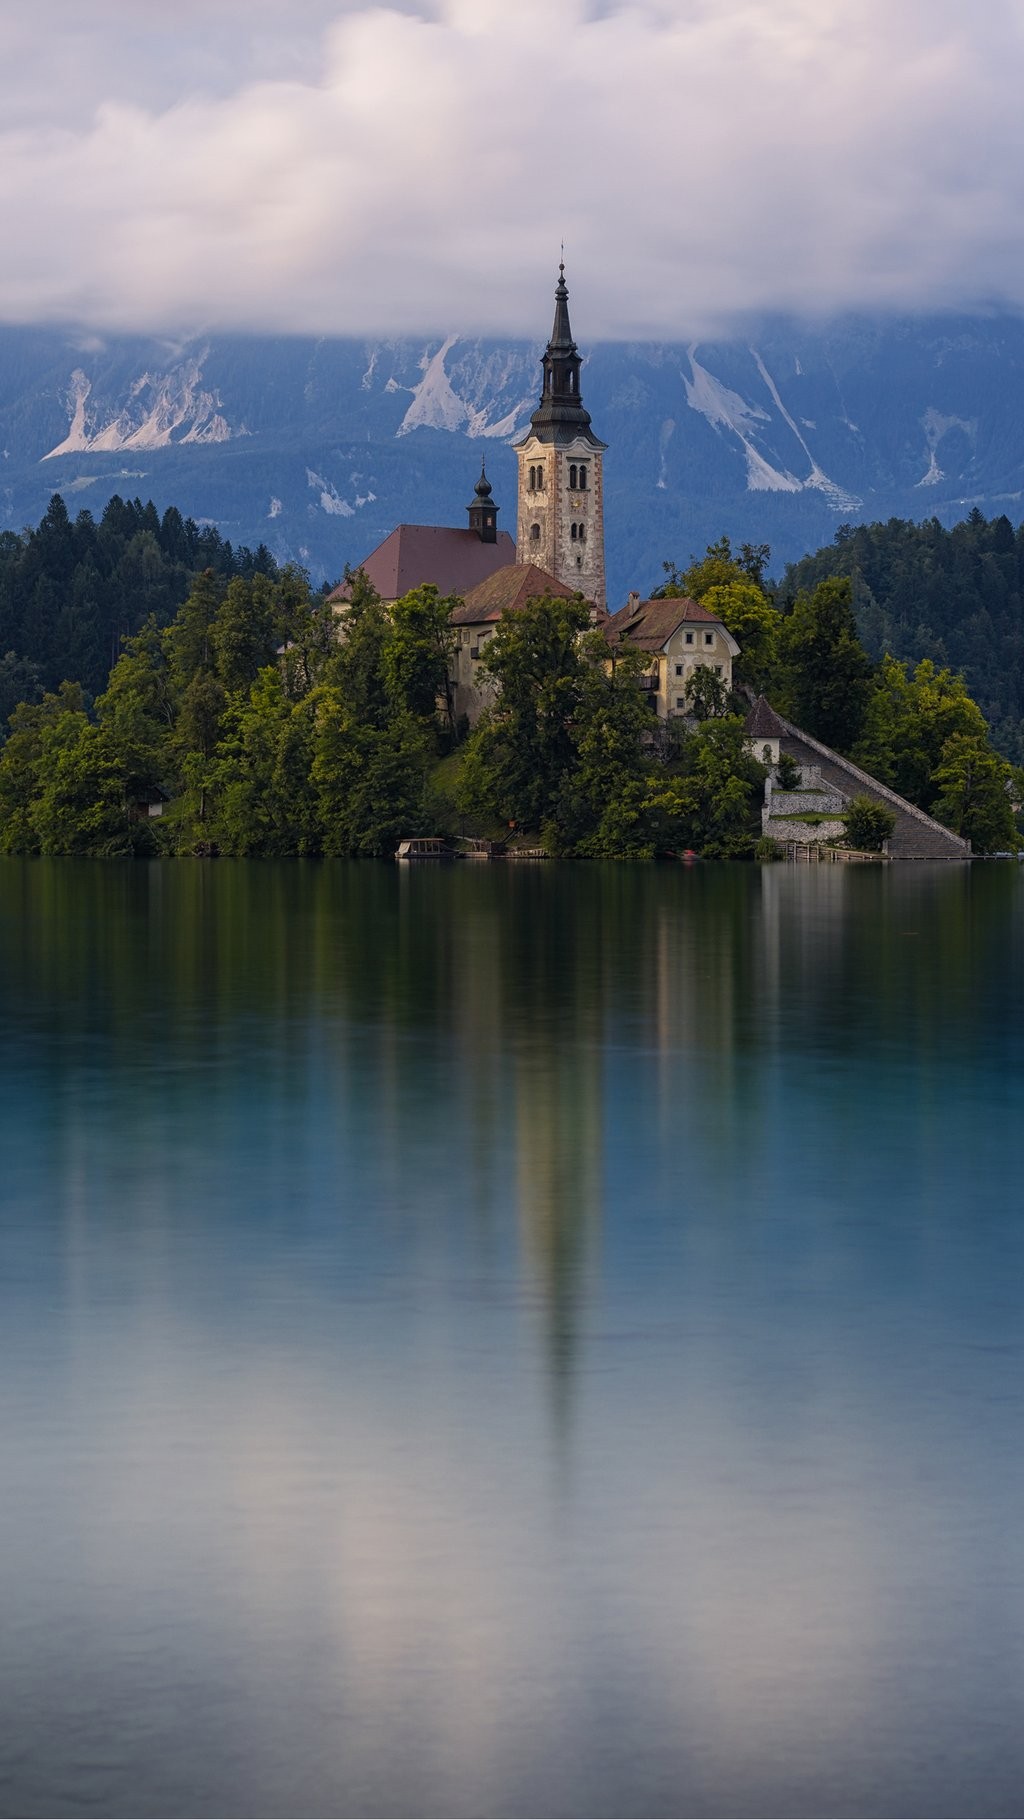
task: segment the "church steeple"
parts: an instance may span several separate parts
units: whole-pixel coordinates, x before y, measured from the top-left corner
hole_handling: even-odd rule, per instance
[[[552,332],[542,358],[543,390],[526,434],[515,444],[519,465],[517,562],[536,564],[583,594],[599,609],[605,608],[602,459],[606,446],[595,434],[581,398],[580,375],[582,360],[572,334],[563,261],[559,267]]]

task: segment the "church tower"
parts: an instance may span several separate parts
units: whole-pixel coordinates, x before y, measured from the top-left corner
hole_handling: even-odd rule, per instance
[[[543,387],[540,402],[532,417],[528,432],[515,445],[519,463],[517,563],[534,563],[605,610],[606,602],[603,515],[602,455],[607,446],[595,436],[581,398],[579,377],[582,361],[571,333],[563,262],[559,269],[552,334],[542,359]]]

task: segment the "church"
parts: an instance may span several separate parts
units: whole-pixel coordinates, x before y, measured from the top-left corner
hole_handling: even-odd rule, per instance
[[[710,662],[728,688],[738,647],[723,625],[691,601],[642,601],[634,593],[620,611],[609,614],[605,570],[603,457],[608,446],[597,436],[583,402],[580,379],[583,361],[572,333],[564,263],[559,264],[553,327],[542,358],[542,394],[526,431],[514,445],[518,463],[516,541],[497,524],[499,510],[483,466],[464,528],[401,524],[358,565],[384,602],[391,603],[417,586],[433,584],[442,596],[456,595],[461,603],[451,617],[458,636],[454,659],[455,711],[475,721],[491,693],[477,665],[500,617],[540,595],[583,596],[610,643],[633,641],[649,655],[650,705],[663,718],[686,712],[689,677],[696,666]],[[349,587],[343,583],[329,599],[343,613]]]

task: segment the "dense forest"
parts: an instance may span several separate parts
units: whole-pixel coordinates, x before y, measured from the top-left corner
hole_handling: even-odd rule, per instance
[[[9,713],[0,758],[0,851],[29,854],[383,855],[410,833],[525,837],[557,855],[632,859],[690,849],[714,858],[750,854],[757,842],[764,769],[746,749],[742,721],[754,693],[989,852],[1018,845],[1015,811],[1024,780],[992,746],[983,716],[958,673],[926,656],[911,669],[891,656],[875,662],[859,639],[849,578],[828,575],[782,595],[764,580],[769,551],[720,541],[683,574],[668,565],[664,592],[696,597],[731,629],[741,648],[731,697],[710,669],[700,672],[691,721],[657,722],[642,681],[649,658],[627,642],[611,649],[581,600],[541,598],[499,622],[480,662],[493,683],[493,702],[472,731],[454,720],[448,681],[454,646],[451,600],[424,586],[386,608],[361,575],[353,577],[349,607],[338,618],[302,572],[230,544],[174,514],[113,500],[98,527],[85,513],[72,523],[57,496],[37,531],[3,540],[0,576]]]
[[[834,543],[788,569],[782,591],[791,596],[831,575],[850,578],[859,633],[869,653],[878,660],[888,654],[915,665],[925,659],[961,672],[988,723],[995,746],[1017,763],[1024,763],[1024,524],[1015,532],[1007,516],[988,520],[975,508],[963,522],[948,530],[934,518],[920,524],[901,520],[839,529]]]
[[[153,504],[111,497],[99,523],[85,510],[71,520],[62,497],[56,493],[38,527],[21,534],[0,532],[0,724],[18,701],[57,687],[63,679],[74,678],[90,698],[100,692],[120,654],[123,639],[139,631],[151,616],[160,627],[168,625],[188,594],[193,575],[207,569],[224,579],[278,572],[266,548],[235,550],[214,528],[185,519],[173,506],[160,517]]]

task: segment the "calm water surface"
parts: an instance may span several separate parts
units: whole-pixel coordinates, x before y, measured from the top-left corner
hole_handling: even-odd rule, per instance
[[[184,862],[134,866],[0,862],[0,1334],[0,1812],[7,1814],[1019,1814],[1024,1808],[1024,868],[449,869]]]

